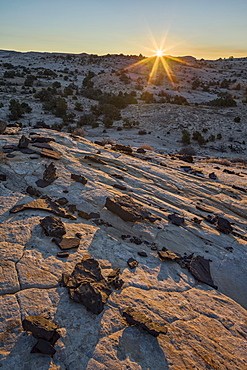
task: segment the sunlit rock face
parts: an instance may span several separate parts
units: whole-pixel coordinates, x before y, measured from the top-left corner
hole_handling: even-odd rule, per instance
[[[88,140],[60,132],[43,129],[27,130],[12,135],[4,134],[0,136],[0,147],[12,146],[14,157],[3,155],[0,164],[0,173],[6,176],[6,181],[0,181],[0,239],[0,260],[1,364],[3,369],[117,369],[235,369],[245,369],[246,363],[247,343],[246,310],[247,306],[246,267],[246,221],[247,215],[246,168],[238,168],[233,164],[227,167],[222,164],[208,163],[194,156],[189,174],[184,167],[185,163],[177,156],[162,155],[155,152],[141,153],[129,141],[132,151],[131,155],[94,144]],[[43,318],[55,324],[58,338],[52,347],[41,337],[38,342],[22,323],[29,316]],[[29,141],[26,149],[30,148],[33,135],[49,138],[51,155],[44,157],[39,149],[35,155],[16,149],[23,133]],[[37,187],[37,180],[41,179],[51,162],[56,166],[56,175],[47,187]],[[82,262],[86,260],[93,263],[93,269],[86,264],[82,274],[77,274],[70,289],[69,283]],[[88,182],[71,179],[71,174],[85,177]],[[131,217],[133,210],[140,212],[141,217]],[[131,259],[137,262],[132,269],[127,262]],[[124,207],[128,207],[128,217],[123,217]],[[84,305],[86,292],[91,302]],[[125,186],[125,190],[115,187],[115,183]],[[209,178],[213,171],[218,179]],[[93,162],[87,156],[100,159]],[[33,347],[37,353],[29,353]],[[53,150],[58,154],[54,160]],[[101,299],[98,304],[93,299]]]

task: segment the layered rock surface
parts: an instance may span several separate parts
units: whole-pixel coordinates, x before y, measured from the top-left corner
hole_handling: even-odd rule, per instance
[[[32,130],[36,137],[40,134],[55,140],[50,145],[59,154],[56,163],[57,178],[44,188],[39,188],[42,198],[34,205],[35,198],[25,191],[29,185],[36,189],[36,181],[41,178],[53,159],[37,154],[33,159],[31,154],[16,152],[13,158],[3,158],[0,163],[0,173],[6,175],[6,181],[0,181],[1,262],[0,291],[0,360],[2,369],[57,369],[66,370],[129,369],[176,370],[196,368],[201,369],[242,369],[246,368],[247,338],[246,311],[247,306],[246,263],[247,240],[246,236],[247,194],[238,188],[246,189],[247,169],[234,170],[233,175],[222,171],[226,168],[220,164],[212,170],[213,165],[196,160],[191,166],[194,170],[203,171],[204,177],[185,172],[181,167],[185,163],[177,159],[150,152],[147,159],[133,148],[131,156],[101,147],[101,155],[97,154],[98,146],[84,139],[49,130]],[[88,253],[99,262],[103,279],[107,279],[117,273],[124,282],[119,290],[112,289],[102,312],[97,315],[89,311],[82,305],[70,299],[67,288],[61,285],[62,274],[72,275],[75,267]],[[57,323],[60,337],[54,346],[56,351],[53,357],[29,352],[38,340],[23,330],[22,322],[26,317],[39,315]],[[158,253],[164,247],[176,256],[201,256],[210,261],[210,267],[213,283],[218,286],[218,290],[198,281],[191,272],[177,263],[177,258],[161,260]],[[59,257],[60,248],[52,240],[53,236],[42,229],[42,221],[47,217],[54,219],[53,213],[56,219],[59,215],[64,229],[59,237],[73,238],[78,237],[78,248],[69,249],[67,258]],[[161,333],[155,338],[137,326],[129,326],[121,314],[129,307],[144,314],[148,321],[167,328],[167,334]],[[119,207],[105,207],[107,199],[122,199],[123,195],[130,197],[138,210],[145,211],[144,216],[129,220],[118,215]],[[13,135],[1,135],[0,146],[17,145],[23,133]],[[219,223],[208,222],[217,216],[229,220],[228,233],[223,233]],[[68,201],[60,214],[53,211],[51,206],[60,207],[57,201],[65,196]],[[101,217],[85,219],[80,217],[80,211],[91,212]],[[88,181],[84,184],[71,179],[71,174],[84,176]],[[135,269],[129,269],[127,262],[131,257],[139,262]],[[177,224],[168,218],[170,214],[183,218],[183,222]],[[117,184],[126,186],[126,190],[121,190],[112,185]],[[208,178],[212,171],[216,174],[217,180]],[[26,137],[31,141],[32,135],[25,131]],[[100,159],[93,162],[88,155]],[[146,253],[147,257],[139,255],[141,251]]]

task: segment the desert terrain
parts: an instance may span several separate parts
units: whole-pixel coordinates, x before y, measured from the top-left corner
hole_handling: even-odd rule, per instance
[[[151,63],[137,63],[145,58],[140,56],[108,55],[104,56],[37,53],[0,52],[1,83],[0,134],[0,222],[1,226],[0,289],[0,365],[2,369],[92,370],[111,369],[179,370],[186,369],[246,369],[247,314],[246,262],[247,256],[247,167],[246,163],[247,117],[247,58],[206,61],[188,57],[180,58],[182,63],[170,61],[172,84],[161,67],[148,85]],[[35,317],[39,319],[38,330],[32,323]]]

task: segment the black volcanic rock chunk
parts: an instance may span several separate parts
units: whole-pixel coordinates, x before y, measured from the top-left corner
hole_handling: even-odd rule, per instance
[[[170,214],[169,216],[168,214],[168,219],[174,224],[178,226],[181,226],[184,222],[184,218],[182,217],[180,217],[175,214]]]
[[[7,126],[7,123],[5,121],[1,120],[0,121],[0,134],[3,134]]]
[[[125,282],[121,279],[120,278],[120,268],[118,268],[114,270],[107,276],[107,281],[110,286],[117,290],[121,288],[124,283]]]
[[[114,174],[110,175],[118,179],[123,180],[124,180],[124,177],[122,175],[118,174]]]
[[[27,148],[30,141],[25,135],[22,135],[22,136],[19,141],[18,146],[20,148]]]
[[[47,143],[52,141],[56,141],[54,140],[56,139],[47,137],[39,136],[34,136],[36,137],[32,137],[31,142],[34,143]]]
[[[167,250],[165,251],[159,251],[157,252],[160,258],[160,259],[165,260],[176,260],[180,259],[180,256],[177,254],[171,251]]]
[[[121,185],[121,184],[116,183],[112,185],[114,186],[113,187],[124,191],[128,189],[127,188],[125,185]]]
[[[106,164],[108,163],[104,161],[100,158],[94,155],[87,155],[83,158],[89,160],[98,164],[108,165]]]
[[[31,332],[34,337],[39,339],[43,339],[50,342],[51,344],[55,344],[55,342],[59,339],[60,335],[57,332],[58,325],[52,322],[52,321],[41,316],[27,316],[22,322],[23,330]]]
[[[220,231],[226,234],[227,234],[231,233],[233,229],[229,221],[226,219],[222,217],[217,217],[216,224],[216,228]]]
[[[46,234],[46,235],[55,237],[60,238],[65,234],[66,234],[65,226],[64,225],[60,218],[52,216],[48,216],[43,219],[40,220],[40,223]]]
[[[74,181],[82,183],[84,185],[86,184],[88,180],[83,175],[71,174],[71,179],[75,180]]]
[[[75,220],[77,218],[70,213],[69,213],[63,208],[59,206],[56,202],[52,201],[49,197],[45,196],[41,197],[43,198],[37,199],[27,204],[23,204],[17,205],[15,206],[10,209],[10,213],[16,213],[20,211],[28,209],[41,210],[48,211],[58,216],[67,218]]]
[[[129,307],[123,311],[123,317],[125,317],[129,325],[136,325],[143,329],[153,336],[156,337],[160,334],[166,334],[167,332],[167,327],[154,322],[147,316],[144,314],[136,310],[131,307]]]
[[[137,153],[145,154],[146,152],[146,150],[142,148],[138,148],[137,151]]]
[[[131,257],[130,257],[127,262],[128,266],[132,269],[133,269],[138,266],[139,262],[133,258]]]
[[[48,341],[43,339],[39,339],[37,343],[34,346],[31,351],[31,353],[41,353],[43,354],[52,356],[53,355],[57,352],[56,351],[52,344]]]
[[[61,238],[63,239],[57,238],[53,238],[52,241],[62,250],[66,250],[70,249],[77,248],[79,247],[80,241],[78,238]]]
[[[47,182],[51,183],[57,179],[58,177],[57,173],[56,172],[56,168],[53,162],[51,162],[47,167],[47,164],[44,172],[43,175],[43,180]]]
[[[137,245],[141,245],[142,244],[142,240],[139,238],[135,236],[134,236],[130,238],[130,242],[131,242]]]
[[[26,190],[26,192],[32,196],[38,197],[42,196],[41,195],[40,191],[32,186],[28,186]]]
[[[107,197],[105,205],[108,210],[119,216],[122,220],[127,221],[133,222],[147,218],[152,215],[144,208],[144,207],[135,202],[134,201],[131,197],[127,196],[117,196],[113,197]]]
[[[69,293],[71,298],[76,302],[81,303],[89,310],[95,314],[100,314],[103,310],[108,297],[112,291],[106,279],[102,276],[98,261],[94,259],[89,255],[85,255],[81,261],[81,262],[76,264],[74,269],[71,275],[63,274],[63,280],[64,284],[69,288]]]
[[[7,177],[6,179],[6,174],[0,174],[0,181],[6,181]]]
[[[120,151],[122,151],[128,153],[132,153],[133,150],[132,149],[130,146],[126,146],[121,144],[116,143],[113,148],[114,149]]]
[[[214,172],[213,172],[209,174],[209,178],[215,180],[217,179],[217,177]]]
[[[147,253],[144,251],[140,251],[138,252],[137,252],[139,256],[143,257],[147,257]]]
[[[188,266],[188,269],[197,280],[206,284],[216,289],[218,288],[214,284],[211,275],[210,269],[209,260],[201,256],[196,256],[191,259],[191,260]]]

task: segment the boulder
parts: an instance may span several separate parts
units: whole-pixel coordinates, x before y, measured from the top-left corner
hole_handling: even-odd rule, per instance
[[[38,316],[27,316],[22,322],[23,330],[31,332],[34,337],[39,339],[43,339],[53,344],[58,340],[60,336],[57,331],[58,325],[54,323],[50,320],[41,316],[37,315]]]
[[[19,141],[18,146],[18,147],[22,149],[27,148],[30,141],[25,135],[22,135]]]
[[[64,225],[60,218],[52,216],[48,216],[43,219],[40,220],[40,223],[46,235],[55,237],[60,238],[65,234],[66,234],[65,226]]]
[[[144,207],[135,202],[134,201],[131,197],[127,196],[116,196],[114,197],[107,197],[105,205],[108,210],[119,216],[122,220],[127,221],[133,222],[147,218],[151,215]]]

